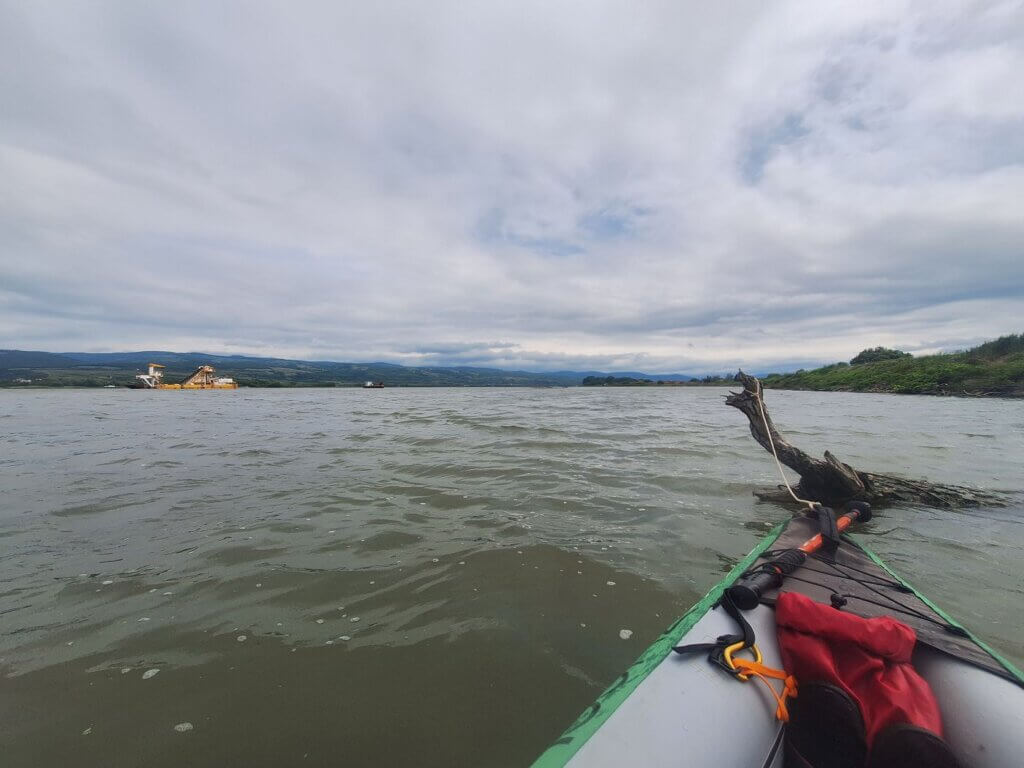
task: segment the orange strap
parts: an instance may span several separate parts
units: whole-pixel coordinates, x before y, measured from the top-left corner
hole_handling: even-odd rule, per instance
[[[742,669],[745,673],[753,675],[763,682],[771,692],[777,703],[776,718],[784,723],[789,721],[789,714],[786,705],[787,698],[797,697],[797,681],[792,675],[788,675],[785,671],[769,667],[757,661],[740,658],[733,658],[732,662],[736,669]],[[768,678],[785,681],[781,695],[776,691],[773,685],[769,682]]]

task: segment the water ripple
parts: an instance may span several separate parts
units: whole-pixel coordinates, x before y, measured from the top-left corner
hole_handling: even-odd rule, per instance
[[[74,722],[76,740],[95,716],[117,721],[122,710],[144,713],[157,706],[150,693],[172,684],[176,721],[207,727],[194,708],[210,707],[210,722],[230,723],[234,710],[217,698],[230,685],[249,728],[281,735],[265,752],[267,761],[290,765],[293,755],[276,751],[337,696],[337,682],[379,712],[391,712],[429,680],[446,680],[432,711],[444,733],[483,729],[496,691],[531,702],[517,726],[532,756],[649,642],[788,512],[752,499],[752,486],[778,483],[770,458],[751,440],[742,416],[722,405],[722,391],[709,389],[614,390],[335,390],[240,391],[228,397],[148,397],[122,391],[25,391],[1,393],[20,407],[2,413],[7,446],[0,468],[5,494],[0,519],[5,555],[0,561],[0,665],[28,707],[45,695],[53,726],[17,721],[8,729],[24,755],[68,743],[50,762],[70,762],[78,744],[52,729]],[[771,392],[772,413],[781,428],[815,454],[828,449],[854,465],[1018,492],[1024,487],[1024,445],[1019,402]],[[1023,595],[1024,520],[1019,507],[994,511],[884,510],[865,530],[873,546],[955,615],[1017,660],[1024,658],[1024,618],[1004,607]],[[305,694],[289,699],[284,724],[257,703],[279,695],[256,684],[270,681]],[[92,764],[147,761],[130,752],[97,752]],[[248,703],[235,671],[250,665],[258,679]],[[336,715],[346,734],[361,722],[353,707]],[[403,649],[415,649],[421,664],[407,665]],[[461,698],[479,705],[468,709],[449,704]],[[139,734],[159,727],[139,721]],[[143,683],[145,669],[162,671]]]

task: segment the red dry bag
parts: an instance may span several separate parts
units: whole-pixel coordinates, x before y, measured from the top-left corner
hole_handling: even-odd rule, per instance
[[[913,668],[910,659],[917,639],[912,628],[892,618],[882,617],[866,619],[814,601],[798,593],[787,592],[780,595],[776,604],[777,633],[784,667],[800,683],[822,682],[842,688],[859,706],[864,723],[868,748],[883,729],[894,724],[909,724],[943,736],[939,706],[929,685]]]

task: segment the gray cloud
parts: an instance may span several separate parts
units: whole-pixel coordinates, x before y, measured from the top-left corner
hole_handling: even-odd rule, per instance
[[[818,9],[787,2],[715,8],[669,3],[519,3],[502,7],[439,2],[344,4],[95,3],[54,12],[43,4],[0,3],[0,347],[95,350],[165,348],[339,359],[551,369],[713,370],[848,358],[862,347],[885,343],[913,350],[952,348],[1016,330],[1024,313],[1024,79],[1024,18],[1017,3],[871,3]]]

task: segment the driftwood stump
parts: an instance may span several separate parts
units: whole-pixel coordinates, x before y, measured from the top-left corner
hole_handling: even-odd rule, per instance
[[[1003,507],[1008,499],[999,495],[962,486],[940,484],[885,474],[860,471],[842,462],[827,450],[823,459],[816,459],[789,443],[777,430],[763,401],[763,391],[757,379],[740,371],[734,379],[744,385],[743,391],[729,394],[725,403],[740,410],[748,419],[752,437],[770,453],[773,442],[780,462],[799,474],[800,482],[792,488],[800,498],[836,507],[852,500],[866,501],[874,505],[907,503],[943,508],[990,505]],[[775,488],[754,490],[754,495],[764,500],[796,504],[783,484]]]

